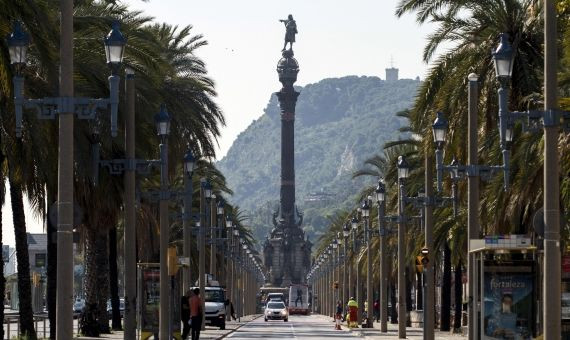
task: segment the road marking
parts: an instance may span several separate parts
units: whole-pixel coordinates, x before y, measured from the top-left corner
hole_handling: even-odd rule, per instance
[[[294,339],[298,339],[297,338],[293,325],[293,323],[290,323],[291,330],[293,334],[292,334]]]

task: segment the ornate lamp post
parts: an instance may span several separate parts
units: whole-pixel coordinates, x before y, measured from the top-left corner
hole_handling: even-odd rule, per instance
[[[205,268],[205,236],[206,232],[205,228],[206,222],[206,208],[212,195],[212,188],[209,182],[204,178],[201,179],[200,196],[200,217],[199,240],[199,284],[200,294],[205,294],[205,281],[206,277]],[[202,298],[202,330],[206,329],[205,328],[205,303]]]
[[[544,109],[519,112],[509,112],[508,107],[508,84],[511,78],[514,61],[514,52],[510,44],[508,35],[504,33],[500,35],[500,42],[496,50],[493,54],[497,79],[500,85],[498,92],[499,98],[499,124],[504,163],[508,166],[509,152],[505,158],[505,150],[512,141],[515,121],[520,119],[523,124],[523,130],[527,129],[532,132],[539,132],[542,125],[544,136],[544,187],[543,191],[544,201],[544,291],[543,301],[544,339],[557,338],[561,331],[561,303],[559,286],[561,281],[560,248],[559,169],[558,142],[561,117],[564,121],[563,127],[566,132],[570,132],[570,112],[558,110],[557,87],[557,78],[556,15],[555,2],[548,0],[544,3],[545,23],[545,60]]]
[[[14,30],[7,39],[10,59],[15,71],[15,76],[13,76],[16,136],[21,138],[24,107],[36,109],[39,119],[59,119],[58,199],[57,258],[57,308],[56,340],[69,339],[73,336],[73,317],[72,313],[73,291],[73,205],[74,152],[73,125],[74,113],[81,119],[95,119],[97,109],[111,108],[111,134],[114,138],[117,133],[118,88],[119,78],[116,74],[122,62],[124,47],[127,41],[120,32],[118,23],[114,24],[112,29],[105,41],[105,49],[114,52],[107,55],[107,62],[113,74],[109,77],[110,97],[101,99],[74,97],[73,92],[73,1],[67,0],[61,3],[61,32],[60,57],[61,61],[60,92],[61,97],[37,99],[28,99],[24,97],[24,79],[21,73],[26,64],[29,36],[23,29],[20,22],[14,22]]]
[[[363,201],[361,208],[363,218],[364,222],[364,228],[367,256],[367,271],[366,286],[367,308],[368,306],[367,315],[367,327],[372,329],[373,325],[373,318],[371,314],[373,303],[372,274],[372,267],[371,244],[371,238],[372,238],[369,221],[370,213],[370,204],[371,198],[370,196]]]
[[[192,207],[192,198],[193,194],[192,177],[196,164],[196,160],[191,150],[188,150],[183,158],[184,170],[184,184],[183,207],[183,256],[188,259],[188,267],[183,269],[183,291],[186,291],[192,284],[190,259],[191,255],[191,237],[192,233],[191,229]]]
[[[350,234],[350,227],[347,222],[343,227],[343,236],[344,240],[343,245],[343,286],[342,284],[343,291],[342,300],[343,306],[347,302],[349,297],[348,286],[350,284],[347,280],[347,270],[351,263],[347,261],[348,257],[347,248],[348,238]]]
[[[159,324],[159,333],[161,338],[169,339],[170,323],[170,313],[169,309],[170,293],[168,269],[168,249],[170,232],[168,207],[169,199],[168,160],[168,136],[170,132],[170,117],[166,109],[165,105],[161,105],[161,110],[155,117],[155,121],[157,130],[157,134],[161,139],[160,149],[161,171],[159,211],[160,227],[160,301]]]
[[[380,238],[380,271],[381,275],[380,282],[380,332],[387,332],[388,304],[388,267],[386,261],[388,257],[387,248],[387,236],[395,231],[387,227],[387,223],[398,223],[403,219],[399,216],[385,216],[386,204],[386,189],[383,179],[379,179],[378,184],[375,191],[376,199],[378,206],[378,234]]]
[[[406,283],[404,274],[405,268],[405,226],[404,203],[405,191],[404,184],[404,180],[408,178],[410,169],[407,162],[403,156],[399,156],[397,166],[399,188],[398,195],[398,213],[399,217],[398,226],[398,314],[399,318],[398,329],[398,334],[399,338],[406,338],[406,310],[405,287]]]

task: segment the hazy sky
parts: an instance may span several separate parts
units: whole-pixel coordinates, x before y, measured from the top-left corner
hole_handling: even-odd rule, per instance
[[[271,93],[280,89],[276,69],[284,39],[284,25],[278,21],[292,14],[297,22],[298,30],[294,51],[300,66],[297,85],[313,83],[325,78],[353,75],[363,75],[385,77],[384,69],[390,66],[393,57],[394,67],[399,68],[401,78],[424,77],[428,66],[420,59],[426,36],[434,28],[428,25],[418,26],[410,14],[398,20],[394,14],[398,0],[222,0],[193,1],[187,0],[123,0],[133,8],[141,10],[159,22],[166,22],[181,26],[194,25],[193,34],[202,34],[210,44],[199,49],[197,54],[206,62],[209,75],[215,80],[218,93],[217,102],[225,113],[226,121],[219,143],[218,158],[223,157],[236,137],[254,120],[261,116]],[[2,243],[14,245],[11,210],[8,196],[2,214],[3,227]],[[28,232],[42,232],[42,222],[35,219],[27,208]]]
[[[193,34],[203,34],[209,45],[199,49],[198,55],[206,62],[209,74],[215,80],[218,93],[217,101],[225,113],[227,125],[222,131],[218,159],[223,157],[239,133],[262,114],[271,93],[280,89],[276,69],[284,39],[284,25],[278,21],[292,14],[297,23],[298,29],[294,51],[300,66],[297,85],[313,83],[325,78],[352,75],[373,75],[385,78],[384,69],[390,66],[391,56],[402,78],[423,77],[427,67],[421,60],[425,37],[431,30],[430,26],[418,27],[412,14],[398,20],[394,14],[398,0],[235,0],[216,0],[200,1],[178,0],[128,0],[126,2],[152,16],[158,21],[184,26],[190,24],[194,27]]]

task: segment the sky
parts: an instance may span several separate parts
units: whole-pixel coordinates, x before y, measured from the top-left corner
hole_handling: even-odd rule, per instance
[[[285,29],[278,19],[286,19],[288,14],[292,14],[297,23],[298,31],[293,49],[300,66],[297,84],[302,86],[328,78],[358,75],[385,77],[385,68],[393,66],[399,69],[400,78],[414,78],[418,76],[423,79],[428,67],[421,58],[426,37],[434,28],[430,25],[417,26],[411,14],[398,19],[394,14],[398,0],[212,0],[202,1],[180,0],[122,0],[131,8],[143,11],[148,16],[154,17],[156,22],[166,22],[181,27],[193,25],[192,34],[202,34],[209,44],[197,50],[197,55],[205,61],[209,76],[215,81],[218,94],[216,101],[223,111],[227,125],[221,129],[217,158],[222,159],[237,136],[262,114],[272,92],[278,91],[280,87],[276,70],[276,65],[281,56],[280,52],[283,46]],[[10,201],[8,196],[2,211],[3,232],[2,239],[4,244],[14,245],[14,237]],[[43,232],[43,222],[35,217],[25,201],[27,227],[29,232]]]

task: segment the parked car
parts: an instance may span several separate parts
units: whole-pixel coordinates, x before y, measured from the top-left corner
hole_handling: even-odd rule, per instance
[[[73,306],[73,312],[74,318],[76,318],[82,313],[85,308],[85,300],[83,299],[76,299]]]
[[[562,319],[570,319],[570,293],[562,293],[561,308],[562,309],[561,311]]]
[[[120,298],[119,301],[119,309],[121,318],[125,317],[124,316],[125,304],[124,298]],[[109,316],[109,318],[112,318],[112,307],[111,302],[109,299],[107,302],[107,312]]]
[[[271,300],[267,303],[264,314],[264,319],[266,323],[269,320],[283,320],[284,322],[288,322],[288,318],[289,314],[284,302],[275,300]]]

